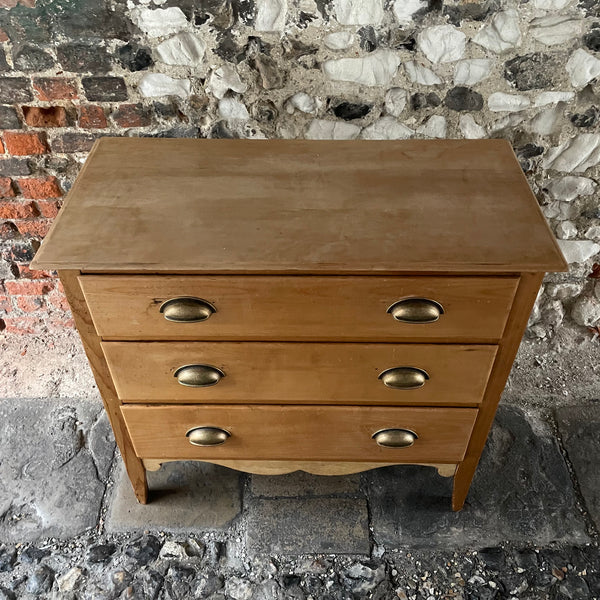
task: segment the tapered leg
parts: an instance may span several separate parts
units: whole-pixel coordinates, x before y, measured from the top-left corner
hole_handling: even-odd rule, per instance
[[[127,472],[137,499],[141,504],[146,504],[148,500],[148,492],[146,471],[141,460],[136,455],[120,411],[120,401],[114,387],[106,361],[100,345],[100,339],[96,332],[78,281],[79,271],[67,270],[60,270],[59,276],[65,290],[66,296],[71,308],[76,326],[82,340],[83,345],[104,404],[118,446],[121,452]]]
[[[452,502],[452,510],[457,511],[462,509],[497,409],[499,400],[506,383],[528,320],[543,278],[543,273],[522,273],[520,279],[511,310],[492,370],[464,460],[458,466],[454,479]]]

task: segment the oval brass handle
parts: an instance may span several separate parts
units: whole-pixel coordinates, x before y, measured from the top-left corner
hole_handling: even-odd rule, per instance
[[[401,300],[393,304],[388,308],[387,312],[391,314],[395,320],[407,323],[431,323],[437,321],[444,312],[442,305],[436,301],[425,298],[418,298],[414,297]]]
[[[231,435],[229,432],[221,428],[209,426],[202,426],[190,429],[186,434],[191,444],[197,446],[213,446],[220,445],[226,442]]]
[[[396,389],[408,390],[422,387],[429,378],[429,374],[425,370],[414,367],[397,367],[388,369],[379,374],[378,378],[388,387]]]
[[[378,445],[385,447],[396,448],[403,448],[412,446],[419,436],[413,431],[406,429],[385,429],[375,432],[372,437]]]
[[[202,299],[194,297],[176,297],[168,300],[161,304],[159,311],[161,312],[166,320],[174,322],[185,323],[199,322],[207,320],[217,310],[214,306],[208,302]]]
[[[179,367],[173,374],[177,379],[179,384],[190,387],[208,387],[217,384],[225,374],[223,371],[210,365],[202,364],[192,364]]]

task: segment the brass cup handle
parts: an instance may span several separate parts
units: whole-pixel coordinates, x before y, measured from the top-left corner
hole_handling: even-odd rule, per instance
[[[186,432],[186,436],[191,444],[197,446],[216,446],[225,443],[231,435],[229,432],[221,428],[209,426],[202,426],[193,428]]]
[[[407,323],[431,323],[437,321],[444,312],[442,305],[436,301],[426,298],[413,297],[404,299],[394,303],[388,308],[387,312],[390,313],[395,320]]]
[[[396,389],[407,390],[416,389],[422,387],[429,378],[429,374],[425,370],[414,367],[394,367],[386,370],[379,374],[378,378],[388,387]]]
[[[398,429],[392,428],[378,431],[371,436],[379,446],[391,448],[404,448],[412,446],[418,438],[417,434],[411,430],[398,428]]]
[[[194,297],[176,297],[168,300],[162,303],[159,310],[167,321],[182,323],[188,323],[199,322],[207,320],[217,310],[214,306],[208,302],[202,299]]]
[[[213,366],[204,364],[192,364],[179,367],[173,374],[177,379],[179,384],[190,387],[207,387],[215,385],[226,375],[223,371]]]

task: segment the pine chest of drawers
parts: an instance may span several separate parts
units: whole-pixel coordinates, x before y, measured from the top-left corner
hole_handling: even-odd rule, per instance
[[[323,474],[349,473],[391,464],[425,464],[454,477],[453,509],[462,507],[544,272],[567,268],[508,143],[503,140],[366,142],[119,139],[105,138],[97,142],[32,266],[58,269],[137,498],[147,502],[146,470],[171,460],[204,460],[251,472],[278,474],[300,469]]]

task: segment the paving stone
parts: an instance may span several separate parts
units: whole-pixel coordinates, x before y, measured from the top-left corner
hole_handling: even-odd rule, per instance
[[[331,498],[252,499],[248,506],[246,548],[252,554],[281,554],[290,555],[322,553],[353,554],[370,554],[367,504],[364,499]]]
[[[532,540],[541,545],[556,541],[579,543],[588,539],[583,521],[578,512],[569,474],[555,438],[534,418],[527,418],[518,407],[500,407],[463,511],[456,513],[451,511],[451,478],[442,478],[432,469],[418,466],[388,467],[364,473],[375,540],[387,547],[417,546],[443,548],[478,547],[494,546],[504,540],[527,543]]]
[[[338,494],[354,494],[359,492],[360,475],[356,474],[344,476],[320,476],[300,471],[282,475],[273,476],[253,475],[251,479],[251,493],[256,496],[273,497],[324,496]]]
[[[600,430],[600,401],[590,405],[559,408],[556,412],[556,416],[559,430],[562,440],[574,469],[576,477],[590,515],[598,527],[600,527],[600,471],[598,467],[600,460],[600,438],[598,434]]]
[[[23,542],[45,537],[67,538],[96,525],[105,486],[99,481],[93,457],[86,445],[90,429],[101,413],[101,406],[96,402],[79,400],[72,404],[49,399],[39,400],[2,399],[0,403],[0,520],[0,539]]]
[[[240,472],[207,463],[190,461],[165,463],[159,471],[147,473],[150,492],[150,502],[146,505],[139,504],[134,496],[133,491],[122,464],[120,465],[114,489],[110,499],[110,506],[106,529],[113,532],[133,531],[149,529],[157,529],[169,531],[183,531],[225,529],[241,510]]]

